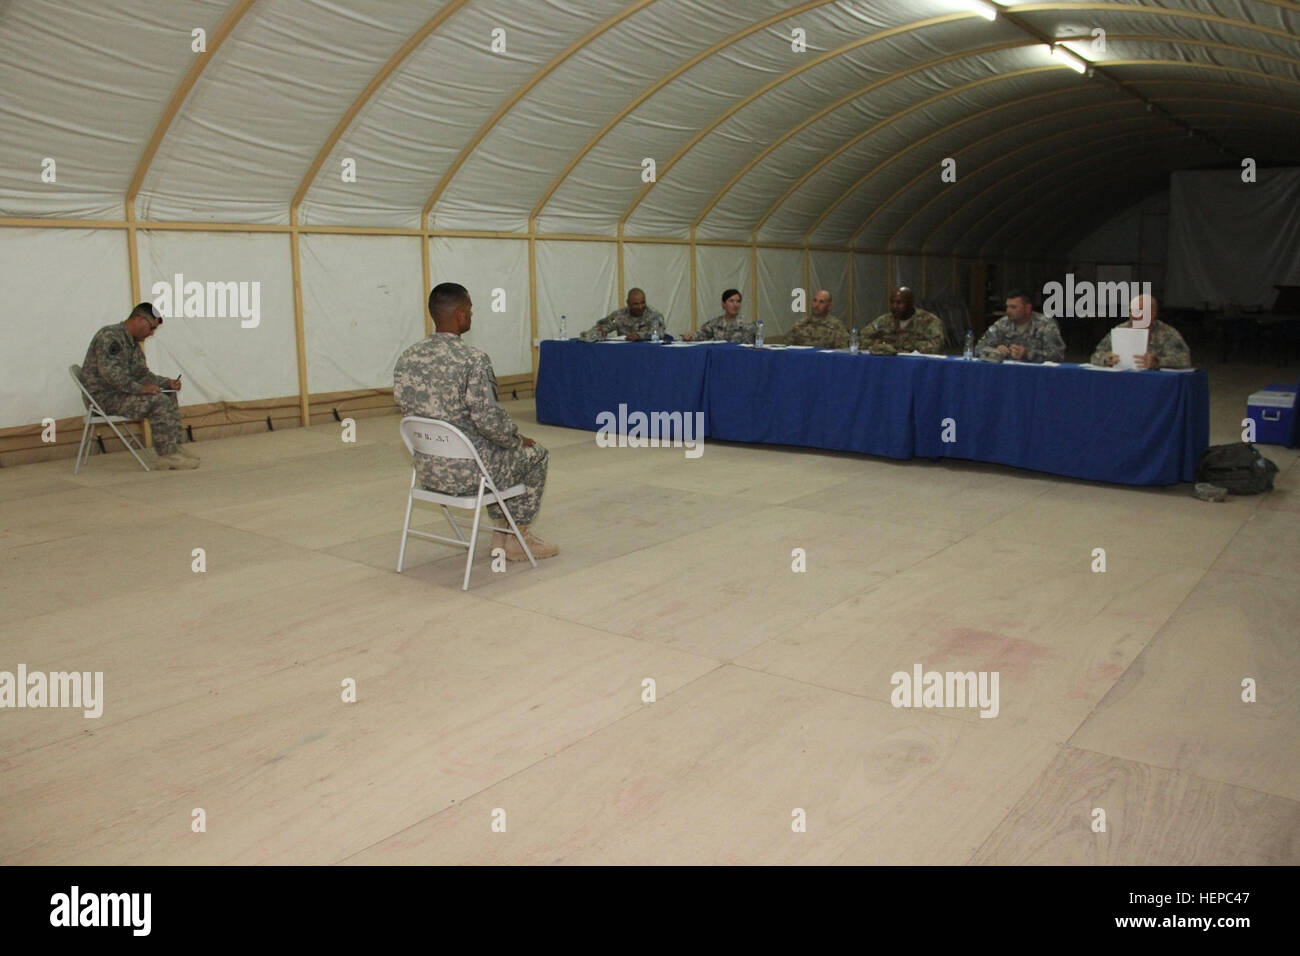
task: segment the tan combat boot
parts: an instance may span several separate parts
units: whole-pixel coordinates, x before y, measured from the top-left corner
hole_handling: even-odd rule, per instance
[[[196,461],[200,461],[200,456],[188,445],[184,444],[177,447],[181,455]]]
[[[493,548],[501,547],[504,551],[508,561],[528,561],[527,555],[513,534],[494,531],[492,544]],[[559,553],[557,547],[533,536],[528,530],[527,526],[519,525],[519,529],[527,542],[534,558],[539,559],[550,557]]]
[[[159,455],[156,462],[151,468],[158,471],[167,470],[190,470],[198,468],[200,463],[197,459],[186,457],[176,452],[166,455]]]

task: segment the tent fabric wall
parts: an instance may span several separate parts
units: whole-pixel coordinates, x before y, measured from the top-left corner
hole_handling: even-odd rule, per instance
[[[638,285],[646,294],[648,304],[657,309],[664,315],[667,330],[675,335],[691,329],[690,274],[690,247],[685,245],[631,242],[624,245],[625,278],[628,289]]]
[[[541,338],[555,338],[558,333],[560,315],[567,316],[567,334],[571,337],[592,326],[601,318],[620,305],[617,284],[617,246],[613,243],[595,242],[537,241],[537,273],[538,333]]]
[[[0,351],[4,364],[0,380],[0,429],[53,419],[84,414],[85,408],[67,370],[69,365],[81,364],[93,334],[103,326],[124,320],[129,312],[124,233],[113,231],[57,229],[0,230],[0,285],[8,304],[6,321],[0,324]],[[69,263],[76,263],[75,277],[69,274]]]
[[[256,288],[259,308],[256,325],[236,315],[207,314],[209,304],[205,293],[201,316],[183,316],[181,304],[173,302],[173,313],[145,347],[149,366],[159,374],[183,376],[182,404],[249,400],[296,394],[299,390],[295,325],[289,242],[284,235],[252,233],[211,233],[144,230],[137,233],[143,298],[160,303],[153,290],[156,282],[174,288],[176,275],[182,275],[184,283],[246,283],[250,295]]]
[[[1258,169],[1255,182],[1245,182],[1240,171],[1201,171],[1176,173],[1171,179],[1167,305],[1196,307],[1207,301],[1216,305],[1232,302],[1251,307],[1270,308],[1277,294],[1274,285],[1300,285],[1300,169]]]
[[[859,254],[854,256],[854,298],[855,322],[860,328],[888,310],[888,290],[890,286],[886,256],[875,254]]]
[[[804,276],[804,254],[801,250],[781,249],[758,249],[758,284],[759,300],[757,309],[750,310],[747,314],[750,319],[761,319],[765,326],[765,335],[777,335],[788,331],[799,318],[807,311],[810,294],[806,288]],[[796,289],[804,290],[804,307],[798,314],[792,310],[793,294]]]
[[[303,304],[309,393],[316,393],[392,387],[394,366],[402,351],[425,336],[424,314],[427,293],[422,289],[420,239],[404,237],[327,235],[304,235],[300,241]]]
[[[472,327],[465,340],[489,354],[498,377],[531,373],[529,285],[527,241],[505,239],[450,239],[439,237],[430,242],[430,286],[446,281],[457,282],[467,287],[474,305]],[[426,291],[422,296],[428,307]]]
[[[818,290],[825,288],[832,296],[832,314],[844,318],[848,317],[850,308],[849,287],[849,254],[817,250],[810,253],[810,283],[808,291],[810,297]]]

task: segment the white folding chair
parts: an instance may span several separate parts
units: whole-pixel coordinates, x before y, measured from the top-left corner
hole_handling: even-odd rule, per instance
[[[97,426],[101,424],[108,424],[146,472],[151,470],[137,451],[143,452],[145,448],[141,437],[134,434],[128,426],[124,432],[118,428],[118,424],[137,423],[141,420],[115,415],[108,415],[86,388],[82,379],[80,365],[73,364],[69,368],[69,373],[79,389],[87,409],[81,441],[74,466],[74,476],[78,473],[80,465],[87,462],[93,448]]]
[[[516,484],[502,491],[498,490],[473,445],[461,430],[446,421],[410,416],[403,418],[400,424],[401,436],[409,452],[451,459],[475,461],[480,475],[477,495],[459,496],[424,490],[416,486],[417,476],[414,461],[397,568],[398,573],[402,572],[406,545],[409,535],[430,539],[468,549],[462,591],[468,588],[482,509],[485,504],[499,504],[510,528],[491,528],[495,531],[512,533],[520,543],[531,565],[535,568],[537,562],[504,501],[525,493],[524,484]],[[439,504],[457,538],[450,538],[410,529],[412,505],[417,500]],[[465,539],[461,527],[450,512],[451,507],[474,511],[474,518],[469,541]]]

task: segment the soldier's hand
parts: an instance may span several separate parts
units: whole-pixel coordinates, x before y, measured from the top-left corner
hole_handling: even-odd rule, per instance
[[[626,336],[626,340],[630,342],[634,342],[639,340],[639,335],[634,332],[629,332]]]
[[[141,394],[148,395],[159,394],[161,390],[159,386],[155,384],[149,384],[142,387]]]
[[[694,341],[694,334],[691,332],[682,332],[682,339],[685,341]]]
[[[1158,360],[1153,353],[1148,352],[1143,354],[1134,356],[1134,363],[1137,369],[1154,369],[1158,368]]]
[[[526,448],[531,447],[535,444],[535,440],[520,435],[521,439],[521,447]]]
[[[174,379],[170,379],[168,383],[168,387],[175,390],[179,391],[182,386],[181,380],[178,378]]]
[[[1023,360],[1027,353],[1026,347],[1016,344],[1012,344],[1009,348],[1010,357],[1015,360]]]
[[[1008,346],[1002,345],[996,346],[996,351],[1002,356],[1006,357],[1010,354],[1010,350]]]
[[[1104,355],[1103,364],[1108,367],[1116,365],[1120,357],[1115,353],[1109,352]]]

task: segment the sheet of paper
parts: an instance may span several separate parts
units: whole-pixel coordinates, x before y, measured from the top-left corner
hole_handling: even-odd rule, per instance
[[[1134,356],[1147,353],[1148,329],[1138,329],[1119,327],[1111,330],[1111,351],[1120,356],[1116,368],[1123,370],[1136,370]]]

